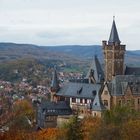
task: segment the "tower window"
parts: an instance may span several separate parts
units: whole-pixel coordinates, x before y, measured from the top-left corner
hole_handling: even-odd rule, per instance
[[[119,105],[120,107],[122,103],[122,102],[120,99],[118,103]]]
[[[138,98],[138,104],[140,104],[140,98]]]
[[[108,106],[108,100],[103,100],[103,102],[104,106]]]
[[[106,91],[103,93],[106,95],[108,95],[108,92]]]

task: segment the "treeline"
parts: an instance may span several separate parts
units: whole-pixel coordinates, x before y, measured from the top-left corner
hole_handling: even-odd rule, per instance
[[[53,128],[45,129],[38,131],[34,132],[30,132],[23,130],[18,129],[18,130],[14,129],[9,131],[9,132],[1,134],[0,139],[5,140],[56,140],[139,140],[140,138],[140,114],[137,112],[133,110],[128,107],[115,107],[115,108],[109,111],[105,111],[102,118],[88,117],[85,118],[81,120],[76,116],[72,117],[68,123],[63,125],[61,128]]]

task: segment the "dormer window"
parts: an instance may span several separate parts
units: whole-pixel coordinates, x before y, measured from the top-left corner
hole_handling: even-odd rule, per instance
[[[97,107],[97,102],[95,104]]]
[[[93,90],[92,92],[93,96],[96,96],[96,90]]]
[[[81,93],[83,89],[83,87],[81,87],[78,91],[77,89],[77,94],[81,94]]]

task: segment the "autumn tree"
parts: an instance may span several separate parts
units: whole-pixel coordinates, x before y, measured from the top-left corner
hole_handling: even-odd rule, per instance
[[[83,136],[84,140],[89,140],[96,139],[94,138],[98,135],[97,134],[100,130],[101,124],[102,126],[101,118],[89,116],[87,117],[85,117],[82,121],[82,125],[81,125],[83,132]]]
[[[12,119],[11,120],[9,126],[10,124],[11,131],[12,129],[17,130],[15,129],[20,130],[28,130],[32,127],[32,123],[35,117],[35,111],[33,109],[32,105],[29,101],[25,100],[20,100],[22,101],[18,101],[14,104],[13,109],[13,114],[14,114]]]
[[[47,128],[49,129],[44,129],[40,131],[35,134],[35,138],[38,140],[62,140],[66,137],[63,137],[65,132],[58,128]]]
[[[135,120],[139,119],[139,113],[134,110],[133,110],[128,106],[118,106],[114,107],[114,108],[110,110],[106,110],[103,114],[102,121],[102,126],[100,130],[99,131],[99,135],[96,136],[99,136],[98,139],[106,140],[106,139],[110,140],[109,139],[117,140],[121,140],[122,138],[122,128],[123,128],[125,123],[129,122],[131,120]]]
[[[123,107],[119,106],[116,106],[110,110],[105,110],[107,111],[103,112],[103,116],[102,118],[104,122],[104,123],[108,124],[112,124],[112,123],[116,125],[120,125],[125,122],[131,119],[134,119],[138,117],[139,115],[139,113],[134,110],[133,110],[128,106],[121,106]]]
[[[122,134],[121,132],[122,138],[122,140],[139,140],[140,138],[140,120],[136,119],[138,120],[131,120],[125,123],[124,124],[122,128]]]

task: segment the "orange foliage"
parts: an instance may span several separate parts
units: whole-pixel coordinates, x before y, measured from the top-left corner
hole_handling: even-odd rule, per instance
[[[123,140],[140,140],[140,120],[132,120],[128,121],[128,122],[124,124],[122,131],[122,134]]]
[[[44,129],[40,131],[36,132],[29,133],[21,131],[13,132],[15,131],[10,131],[6,133],[0,134],[0,139],[3,140],[61,140],[63,136],[62,137],[63,133],[61,130],[60,130],[56,128],[51,128],[47,129]]]
[[[129,120],[129,121],[124,123],[120,126],[116,126],[115,124],[111,124],[107,125],[102,122],[101,118],[97,118],[89,117],[88,118],[84,118],[81,122],[81,126],[84,136],[83,140],[92,140],[92,139],[96,140],[100,139],[105,140],[111,139],[116,140],[120,139],[127,140],[139,140],[140,138],[140,121],[139,119],[135,120]],[[33,132],[18,131],[11,131],[4,133],[0,133],[0,140],[67,140],[68,136],[67,135],[67,128],[47,128],[49,129],[44,129],[39,131]]]
[[[16,114],[17,115],[31,115],[33,113],[33,109],[32,105],[29,101],[25,100],[18,100],[20,101],[16,101],[13,107],[14,111]]]
[[[38,132],[37,137],[42,139],[39,140],[42,140],[43,137],[43,140],[62,140],[63,137],[65,137],[66,132],[67,131],[62,129],[56,128],[47,128],[49,129],[45,129],[43,130]]]
[[[27,140],[29,137],[27,133],[21,132],[10,131],[5,133],[0,133],[0,139],[3,140]]]
[[[21,100],[21,101],[19,100],[18,102],[17,100],[13,106],[12,110],[10,110],[4,114],[0,116],[0,125],[3,125],[11,121],[13,121],[13,119],[17,117],[22,115],[27,116],[31,119],[34,118],[34,111],[31,103],[26,100]]]
[[[96,134],[96,133],[99,129],[101,125],[101,119],[99,118],[87,117],[89,118],[85,118],[82,122],[82,128],[84,135],[84,140],[89,140],[90,138],[91,132],[92,134]]]

